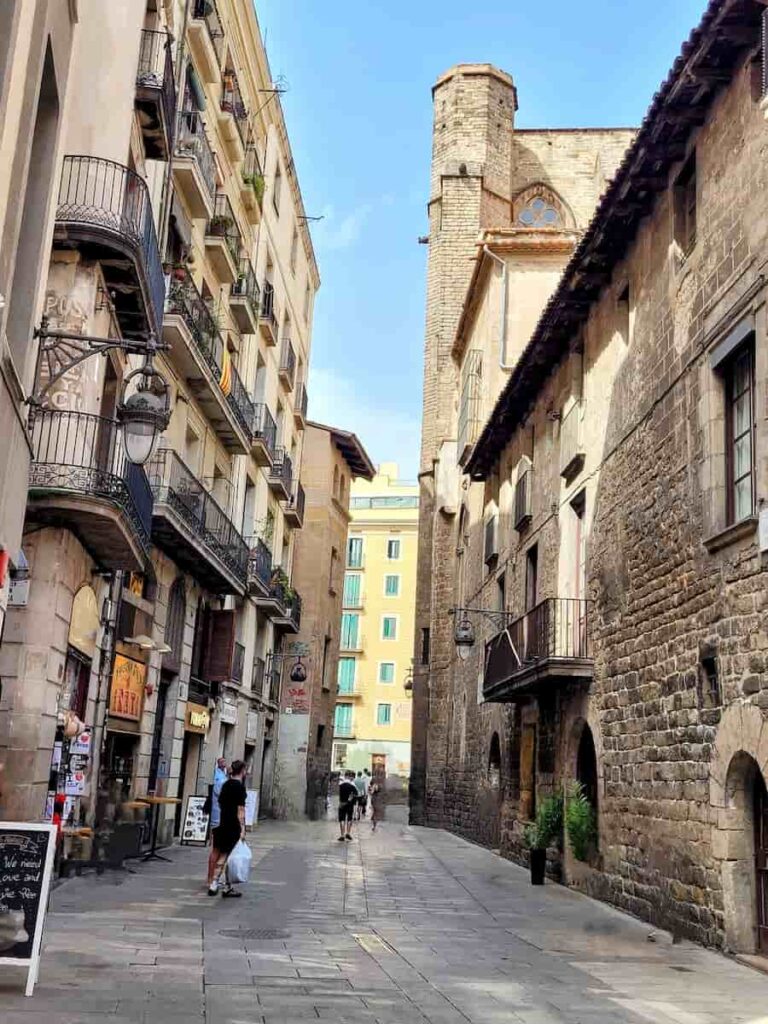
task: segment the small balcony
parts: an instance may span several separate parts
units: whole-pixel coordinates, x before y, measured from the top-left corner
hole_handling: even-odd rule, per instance
[[[227,515],[174,451],[162,448],[149,462],[148,471],[154,499],[152,522],[152,540],[183,570],[187,572],[214,594],[244,594],[247,585],[249,549]]]
[[[251,692],[260,697],[263,695],[264,684],[266,669],[266,664],[264,658],[256,657],[253,662],[251,680]]]
[[[258,331],[260,300],[260,289],[250,260],[243,258],[241,262],[237,278],[230,289],[230,308],[234,319],[243,334],[254,334]]]
[[[278,496],[279,500],[289,500],[291,493],[293,472],[291,459],[284,447],[275,447],[274,460],[269,473],[268,483],[271,490]]]
[[[348,683],[343,685],[339,685],[337,689],[337,696],[346,700],[350,699],[352,700],[363,697],[363,689],[357,684],[349,685]]]
[[[241,382],[224,351],[224,342],[209,309],[186,268],[180,265],[171,269],[163,328],[163,340],[170,345],[170,357],[191,390],[226,449],[233,454],[246,454],[250,451],[253,408]]]
[[[202,115],[196,111],[184,111],[181,115],[178,136],[176,140],[173,169],[174,185],[184,197],[193,217],[209,219],[213,216],[214,202],[216,191],[216,167],[214,154],[206,135]]]
[[[176,97],[170,37],[164,32],[142,30],[141,35],[135,102],[146,158],[156,160],[168,160],[173,148],[173,139],[176,111]]]
[[[291,525],[297,528],[301,528],[304,522],[305,504],[306,499],[304,490],[300,482],[296,481],[293,488],[291,495],[288,501],[284,506],[284,513],[286,521]]]
[[[298,633],[300,628],[302,604],[300,594],[291,588],[281,587],[282,593],[279,612],[272,617],[274,627],[293,633]]]
[[[254,460],[258,465],[271,467],[275,458],[277,429],[275,421],[265,403],[256,403],[254,407],[254,415],[251,433],[251,453]]]
[[[225,40],[223,27],[215,0],[192,0],[188,33],[190,47],[196,59],[197,66],[204,80],[212,84],[219,80],[221,63]]]
[[[233,70],[228,69],[222,74],[221,85],[221,93],[219,115],[219,125],[231,160],[236,163],[243,163],[248,135],[248,115],[239,86],[237,76]]]
[[[532,517],[532,501],[533,467],[528,463],[519,473],[515,487],[514,504],[514,529],[518,532],[522,532],[530,524]]]
[[[212,683],[190,675],[188,686],[188,700],[192,702],[206,707],[209,701],[214,695]]]
[[[270,652],[267,657],[266,666],[266,677],[269,683],[268,696],[269,703],[276,706],[279,704],[280,697],[283,657],[278,653]]]
[[[42,409],[34,411],[31,425],[32,462],[30,467],[27,524],[65,527],[76,535],[101,568],[143,571],[149,556],[152,507],[152,494],[144,470],[127,460],[120,426],[111,420],[85,413]]]
[[[572,478],[582,469],[585,459],[585,448],[583,442],[582,422],[584,406],[584,402],[576,402],[562,418],[560,428],[560,475],[568,480]]]
[[[306,387],[303,382],[299,382],[296,387],[295,399],[293,413],[294,421],[297,428],[302,430],[306,427],[308,403],[308,396]]]
[[[205,239],[206,253],[220,281],[225,284],[233,284],[238,278],[242,240],[230,202],[225,194],[219,192],[214,199],[214,212],[207,225]]]
[[[130,339],[143,339],[151,332],[159,334],[165,294],[165,284],[148,190],[144,179],[122,164],[88,156],[65,156],[63,163],[55,221],[54,247],[78,250],[87,259],[99,261],[122,335]]]
[[[269,281],[265,281],[262,290],[262,297],[260,315],[260,327],[266,342],[269,346],[276,346],[278,337],[278,324],[275,312],[274,295],[274,287]]]
[[[555,691],[561,685],[579,682],[588,684],[593,679],[594,671],[589,628],[589,601],[567,598],[547,598],[486,643],[483,695],[486,701],[511,702],[528,695]]]
[[[242,201],[251,224],[257,224],[261,214],[265,185],[265,180],[255,143],[247,143],[243,164],[241,171],[240,192]]]
[[[294,386],[296,370],[296,356],[290,338],[283,337],[281,348],[281,356],[278,371],[279,380],[288,392],[292,391]]]
[[[272,552],[262,538],[253,538],[250,546],[248,564],[248,592],[253,596],[268,597],[273,574],[272,563]]]
[[[291,587],[283,570],[280,566],[270,568],[267,580],[265,584],[264,553],[258,546],[252,550],[252,567],[249,579],[249,593],[256,606],[272,620],[274,627],[295,633],[299,631],[301,612],[301,599],[298,593]]]

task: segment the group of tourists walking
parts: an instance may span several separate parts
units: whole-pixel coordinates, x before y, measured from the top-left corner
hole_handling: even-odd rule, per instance
[[[338,817],[340,833],[337,841],[352,841],[352,823],[366,817],[370,804],[372,831],[375,831],[382,816],[384,795],[381,785],[371,777],[370,770],[359,771],[346,770],[340,779]]]

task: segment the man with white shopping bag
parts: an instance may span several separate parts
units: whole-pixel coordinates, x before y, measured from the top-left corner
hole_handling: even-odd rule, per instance
[[[233,883],[246,881],[249,873],[251,854],[245,842],[245,807],[247,794],[243,781],[246,766],[243,761],[237,760],[231,764],[230,777],[223,785],[219,795],[220,823],[213,831],[213,845],[216,856],[216,873],[208,889],[208,895],[215,896],[221,888],[221,879],[226,867],[225,883],[222,892],[222,898],[232,898],[241,897],[242,893],[234,889]]]

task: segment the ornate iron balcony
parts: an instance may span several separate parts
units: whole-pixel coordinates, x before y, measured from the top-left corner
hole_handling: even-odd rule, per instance
[[[227,400],[241,428],[246,436],[250,438],[254,415],[254,406],[234,365],[230,365],[231,378],[229,392],[227,396]]]
[[[273,490],[281,494],[282,498],[286,499],[290,498],[292,478],[292,461],[284,447],[276,447],[274,451],[274,460],[269,475],[269,483]]]
[[[88,156],[65,156],[63,163],[56,214],[56,243],[76,247],[92,258],[99,260],[123,335],[128,338],[143,338],[149,330],[159,335],[165,295],[165,284],[148,190],[144,179],[128,168],[112,161]]]
[[[199,354],[219,381],[222,373],[224,342],[209,308],[198,291],[193,279],[184,266],[171,268],[166,309],[167,313],[181,316],[186,324],[192,336]]]
[[[272,579],[272,552],[262,538],[255,538],[251,544],[248,563],[248,579],[249,589],[255,589],[267,593]]]
[[[275,458],[277,430],[276,423],[265,403],[256,403],[254,407],[254,416],[251,431],[251,435],[254,441],[260,441],[266,450],[270,460]]]
[[[286,517],[296,526],[302,527],[304,519],[306,498],[304,489],[300,482],[296,480],[291,495],[284,509]]]
[[[151,159],[167,159],[172,149],[176,110],[176,95],[170,37],[164,32],[142,30],[138,65],[136,102],[139,113],[139,121],[144,141],[146,156]]]
[[[206,190],[208,203],[212,205],[216,190],[216,168],[214,155],[205,131],[202,115],[196,111],[184,111],[181,115],[178,137],[175,150],[177,157],[193,159],[197,165],[202,181]]]
[[[281,378],[289,389],[293,389],[296,369],[296,356],[290,338],[284,337],[282,341],[281,356],[279,367],[279,373]]]
[[[206,231],[206,235],[223,237],[236,266],[239,266],[242,241],[233,210],[227,196],[221,192],[215,196],[213,217],[209,220]]]
[[[195,0],[191,16],[195,19],[202,19],[205,23],[209,37],[218,58],[221,59],[224,47],[224,30],[215,0]]]

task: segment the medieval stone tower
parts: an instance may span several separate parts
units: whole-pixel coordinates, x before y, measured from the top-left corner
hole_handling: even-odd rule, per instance
[[[510,178],[516,93],[511,76],[489,64],[460,64],[440,76],[433,89],[434,114],[429,219],[424,385],[420,475],[421,493],[413,715],[411,816],[414,823],[439,824],[442,816],[441,777],[446,764],[439,752],[447,748],[443,739],[447,722],[448,690],[444,676],[451,660],[454,561],[445,555],[452,550],[456,503],[441,496],[441,462],[449,475],[457,473],[455,448],[457,383],[450,353],[470,277],[480,231],[510,224]]]

